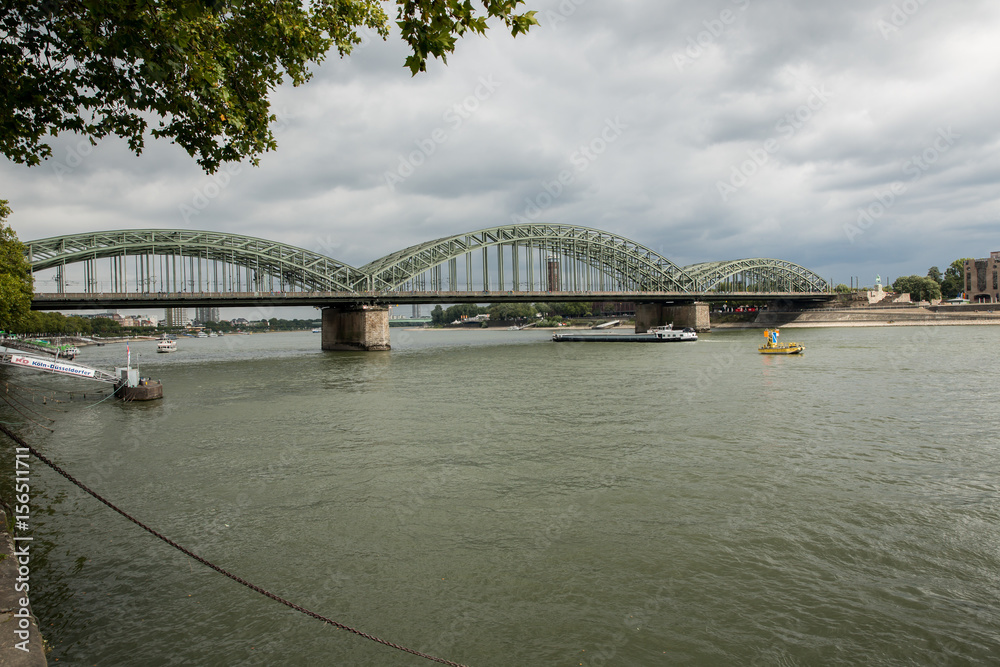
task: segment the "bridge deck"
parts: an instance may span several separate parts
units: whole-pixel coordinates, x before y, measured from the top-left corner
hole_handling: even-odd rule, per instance
[[[603,301],[691,303],[697,301],[710,302],[778,300],[792,302],[821,302],[833,298],[833,294],[822,292],[631,292],[609,291],[482,291],[372,292],[258,292],[209,292],[47,293],[35,294],[31,306],[37,310],[67,310],[100,309],[112,307],[145,307],[150,308],[201,307],[295,306],[430,304],[524,302],[558,301],[563,302],[599,302]]]

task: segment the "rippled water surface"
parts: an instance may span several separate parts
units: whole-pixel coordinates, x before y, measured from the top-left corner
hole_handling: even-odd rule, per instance
[[[87,399],[35,407],[52,421],[53,433],[29,424],[20,431],[75,475],[144,521],[224,568],[318,613],[398,643],[470,665],[857,665],[987,664],[1000,656],[1000,329],[985,326],[782,330],[808,347],[804,357],[763,357],[755,352],[761,332],[715,332],[690,345],[552,343],[545,332],[392,331],[391,353],[322,353],[316,334],[295,333],[180,340],[176,354],[157,355],[154,341],[132,345],[145,373],[164,381],[165,399],[144,405]],[[430,663],[319,623],[244,588],[165,546],[33,460],[35,558],[31,600],[52,648],[49,664],[87,665],[417,665]],[[5,379],[37,388],[82,389],[81,381],[4,370]],[[106,368],[122,361],[123,346],[85,347],[79,361]],[[24,421],[7,408],[5,421]]]

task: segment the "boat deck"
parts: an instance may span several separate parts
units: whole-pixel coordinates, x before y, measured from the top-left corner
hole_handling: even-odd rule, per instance
[[[557,342],[648,342],[652,343],[667,342],[666,340],[658,338],[653,333],[636,334],[594,333],[554,333],[552,339]]]

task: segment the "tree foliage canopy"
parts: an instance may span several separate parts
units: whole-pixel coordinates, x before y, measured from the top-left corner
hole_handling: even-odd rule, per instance
[[[4,224],[11,211],[6,200],[0,200],[0,329],[10,331],[21,325],[29,314],[33,292],[33,283],[29,264],[25,258],[24,247],[12,229]]]
[[[528,303],[496,303],[489,306],[488,311],[491,320],[498,321],[517,320],[521,320],[534,317],[537,311],[533,305]]]
[[[901,293],[909,293],[912,301],[928,301],[941,298],[941,289],[937,282],[931,278],[914,275],[897,278],[893,283],[892,288],[894,292]]]
[[[946,270],[941,285],[941,290],[943,298],[948,299],[958,297],[965,289],[964,266],[965,258],[953,261]]]
[[[548,311],[543,311],[539,305],[539,312],[547,312],[567,317],[582,317],[591,315],[591,304],[580,302],[548,302]]]
[[[52,154],[45,137],[69,130],[95,141],[112,134],[124,138],[133,152],[141,153],[150,120],[156,124],[149,134],[178,143],[209,173],[225,162],[248,158],[255,165],[262,153],[276,148],[268,95],[287,77],[296,86],[311,78],[310,65],[321,62],[332,48],[344,57],[371,31],[386,39],[390,20],[382,4],[396,7],[396,22],[412,52],[404,64],[414,73],[425,70],[428,57],[446,58],[463,34],[486,32],[488,19],[500,20],[515,36],[535,25],[534,12],[516,13],[523,0],[479,0],[480,9],[467,0],[174,0],[4,0],[0,12],[0,152],[15,162],[35,165]]]
[[[121,324],[112,319],[100,317],[88,318],[77,316],[66,316],[61,313],[53,312],[32,311],[20,322],[8,330],[15,333],[42,336],[65,335],[119,335],[123,333],[123,328]]]

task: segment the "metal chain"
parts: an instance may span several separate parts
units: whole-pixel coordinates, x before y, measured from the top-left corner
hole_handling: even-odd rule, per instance
[[[198,555],[168,538],[122,510],[79,481],[26,442],[0,421],[0,430],[21,447],[25,448],[38,459],[75,485],[117,513],[164,542],[206,566],[256,592],[315,619],[388,647],[452,667],[467,667],[464,665],[402,646],[338,622],[298,605],[247,581]]]

